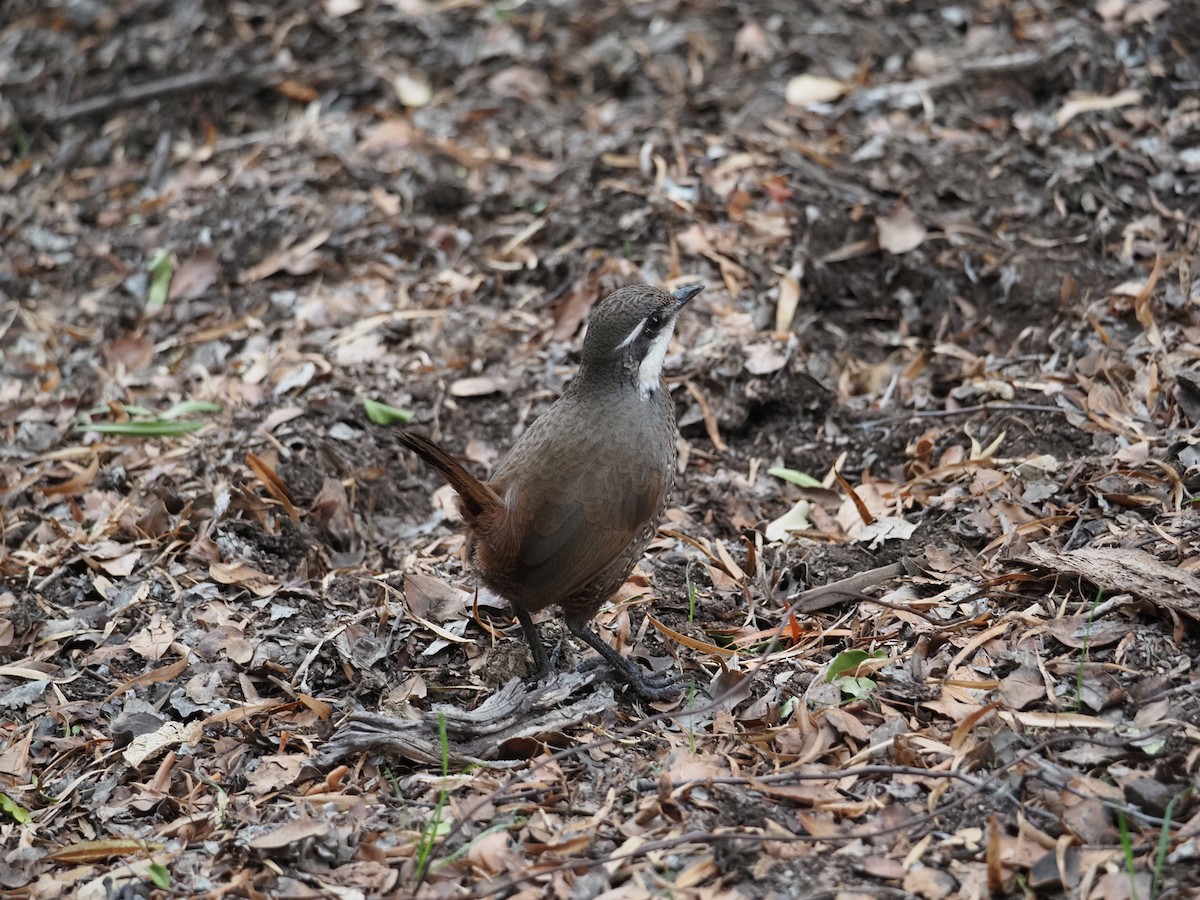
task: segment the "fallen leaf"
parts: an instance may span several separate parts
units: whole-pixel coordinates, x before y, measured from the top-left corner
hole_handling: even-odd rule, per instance
[[[190,723],[168,722],[152,733],[137,735],[122,752],[122,757],[129,766],[136,768],[147,760],[155,757],[172,747],[185,745],[194,746],[200,739],[203,733],[203,723],[198,720]]]
[[[531,102],[545,95],[550,89],[550,81],[542,71],[524,66],[517,65],[502,69],[488,79],[487,85],[489,90],[498,97],[519,100],[523,102]]]
[[[927,231],[908,205],[902,201],[898,202],[887,217],[876,217],[875,222],[878,232],[878,241],[880,248],[895,255],[906,253],[918,247],[925,239]]]
[[[1108,110],[1138,104],[1141,99],[1140,91],[1133,89],[1128,89],[1112,95],[1101,95],[1082,93],[1074,96],[1060,107],[1055,114],[1056,127],[1061,128],[1077,115],[1087,112]]]
[[[762,62],[768,62],[776,56],[780,49],[778,40],[755,21],[747,21],[738,31],[734,38],[734,54],[739,57],[743,57]]]
[[[800,500],[795,506],[784,515],[768,524],[765,530],[765,536],[767,540],[773,542],[786,540],[792,532],[808,530],[813,527],[808,517],[811,504],[809,500]]]
[[[407,73],[401,73],[394,76],[392,80],[392,86],[397,98],[403,106],[410,108],[418,108],[426,106],[432,100],[433,90],[428,80],[424,76]]]
[[[805,106],[817,103],[827,103],[837,99],[849,91],[849,85],[841,81],[826,77],[805,74],[790,78],[785,90],[785,98],[787,103],[794,106]]]
[[[169,300],[187,300],[199,297],[208,291],[215,284],[220,273],[220,265],[218,253],[215,248],[205,248],[198,251],[180,264],[175,272],[170,285]]]
[[[782,369],[788,361],[788,356],[780,347],[779,343],[775,341],[760,341],[747,346],[745,350],[744,368],[752,375],[765,375]]]

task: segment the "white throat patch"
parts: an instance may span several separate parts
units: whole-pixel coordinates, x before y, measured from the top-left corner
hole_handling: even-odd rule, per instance
[[[640,364],[638,376],[638,384],[640,397],[644,400],[649,398],[661,383],[661,374],[668,347],[674,330],[669,327],[656,335],[646,355]]]

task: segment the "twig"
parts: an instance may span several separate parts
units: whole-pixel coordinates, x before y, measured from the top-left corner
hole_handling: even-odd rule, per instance
[[[929,77],[885,84],[855,93],[849,99],[849,104],[857,109],[862,109],[897,96],[913,93],[930,93],[948,88],[968,79],[1001,75],[1009,75],[1043,66],[1058,55],[1076,44],[1074,36],[1069,34],[1061,38],[1043,52],[1028,51],[975,60],[966,60],[956,68]]]
[[[791,602],[789,612],[809,613],[832,606],[848,598],[861,597],[867,589],[905,573],[907,560],[902,560],[896,563],[855,574],[839,581],[806,590],[797,595]]]
[[[35,120],[45,124],[60,124],[79,118],[143,102],[168,95],[191,92],[222,85],[235,81],[247,81],[260,82],[282,73],[283,69],[278,63],[270,63],[233,70],[223,63],[208,69],[170,76],[150,82],[127,86],[117,91],[97,96],[47,112],[40,116],[35,116]]]
[[[903,422],[916,418],[953,417],[987,411],[1016,412],[1043,412],[1064,414],[1066,410],[1057,406],[1017,403],[1001,403],[997,404],[981,404],[949,410],[927,410],[913,411],[883,418],[855,423],[855,428],[864,429]]]

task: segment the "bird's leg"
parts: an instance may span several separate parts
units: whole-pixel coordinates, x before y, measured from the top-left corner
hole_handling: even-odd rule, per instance
[[[530,647],[535,671],[533,677],[533,681],[540,681],[551,677],[554,673],[554,666],[547,654],[531,616],[526,610],[514,603],[512,607],[521,625],[528,643]]]
[[[583,641],[599,653],[609,665],[643,699],[654,701],[678,696],[684,677],[671,673],[655,673],[647,676],[631,662],[619,653],[582,622],[574,622],[567,618],[567,625],[571,634]]]

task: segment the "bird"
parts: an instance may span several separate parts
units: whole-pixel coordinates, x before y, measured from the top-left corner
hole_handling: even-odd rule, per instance
[[[589,628],[590,620],[624,582],[656,532],[675,478],[677,433],[674,406],[661,374],[678,315],[705,286],[693,283],[670,292],[644,283],[620,288],[595,304],[585,333],[579,370],[559,399],[522,434],[487,482],[478,478],[438,444],[416,431],[402,431],[397,440],[431,466],[455,489],[465,529],[466,556],[479,581],[511,604],[529,645],[538,681],[553,674],[556,660],[547,654],[531,616],[545,609],[557,606],[570,634],[593,648],[634,692],[645,700],[662,700],[677,694],[681,680],[672,673],[646,674]]]

